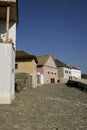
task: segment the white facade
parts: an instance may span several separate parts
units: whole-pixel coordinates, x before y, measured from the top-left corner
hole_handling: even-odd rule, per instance
[[[71,68],[73,69],[71,69],[72,77],[72,78],[77,79],[81,79],[81,70]]]
[[[43,73],[42,75],[39,71],[37,74],[37,85],[43,85],[44,83],[44,78]]]
[[[14,45],[15,48],[16,44],[16,23],[14,22],[10,22],[9,35],[9,41],[11,41]],[[5,21],[4,20],[0,20],[0,38],[4,43],[6,40],[6,32]]]
[[[66,67],[63,68],[64,74],[64,78],[66,79],[70,79],[72,77],[71,73],[71,69]]]
[[[0,66],[0,104],[10,104],[13,99],[14,99],[15,95],[14,81],[14,77],[15,61],[15,52],[14,48],[15,50],[16,40],[16,23],[14,22],[10,22],[9,35],[9,42],[11,39],[11,44],[10,42],[8,43],[4,42],[6,41],[5,23],[5,21],[1,20],[0,21],[0,34],[4,36],[0,38],[3,41],[0,44],[0,63],[1,61]]]
[[[81,79],[81,70],[79,69],[75,69],[71,67],[72,68],[63,67],[59,67],[58,70],[58,75],[60,79]]]
[[[71,69],[67,67],[59,67],[58,70],[58,77],[61,79],[70,79],[72,77],[71,73]]]
[[[0,104],[10,104],[12,100],[13,100],[15,95],[14,86],[14,78],[15,62],[15,52],[11,44],[3,43],[5,44],[0,43]]]
[[[29,78],[30,76],[29,81],[30,79],[29,84],[30,82],[29,86],[32,88],[36,88],[37,86],[37,75],[30,74]]]

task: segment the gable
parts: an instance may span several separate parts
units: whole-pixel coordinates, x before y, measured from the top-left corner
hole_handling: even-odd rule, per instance
[[[45,64],[49,57],[49,55],[42,55],[44,56],[40,56],[36,57],[38,58],[38,66],[43,66]]]
[[[55,68],[57,68],[57,67],[54,60],[52,56],[50,55],[48,59],[44,65]]]

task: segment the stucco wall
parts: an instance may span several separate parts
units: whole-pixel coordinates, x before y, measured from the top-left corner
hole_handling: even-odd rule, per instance
[[[51,83],[51,79],[54,78],[55,80],[55,84],[57,82],[58,78],[58,70],[57,69],[45,66],[44,67],[44,82],[47,83]]]
[[[31,60],[33,61],[20,62],[16,62],[17,65],[18,63],[18,68],[14,71],[17,73],[29,73],[30,77],[29,82],[29,86],[35,88],[37,85],[37,73],[36,64],[35,60]]]
[[[15,95],[14,88],[14,73],[15,67],[14,69],[15,64],[15,60],[12,59],[15,59],[15,51],[13,49],[11,44],[7,44],[3,43],[5,44],[0,43],[0,104],[10,104],[12,100],[12,98],[13,100]]]
[[[72,70],[72,78],[82,79],[81,78],[81,70],[73,69]]]
[[[60,78],[64,78],[64,73],[63,75],[64,72],[63,67],[59,67],[58,70],[58,77]]]
[[[72,77],[71,70],[70,68],[64,67],[60,67],[59,66],[58,71],[59,78],[64,79],[70,79]]]
[[[39,67],[37,68],[37,72],[41,72],[39,73],[43,74],[44,78],[44,83],[51,83],[51,79],[54,79],[55,84],[58,80],[58,70],[56,65],[52,57],[50,56],[49,58],[43,67]]]
[[[37,72],[41,73],[39,74],[44,74],[44,69],[42,65],[41,67],[37,67]]]
[[[69,79],[72,75],[71,74],[71,69],[66,67],[63,67],[64,73],[64,77],[65,79]]]
[[[18,63],[18,68],[14,71],[20,73],[22,72],[23,74],[23,72],[26,73],[32,74],[36,74],[36,63],[33,59],[32,61],[20,62],[16,62],[17,65]]]
[[[16,46],[16,23],[12,22],[10,22],[9,37],[9,39],[13,41],[14,45],[15,48]]]
[[[16,45],[16,23],[14,22],[10,22],[9,33],[9,40],[12,40],[14,44],[15,47]],[[0,21],[0,34],[4,34],[5,36],[5,37],[3,38],[5,42],[6,38],[6,24],[5,21],[1,20]]]

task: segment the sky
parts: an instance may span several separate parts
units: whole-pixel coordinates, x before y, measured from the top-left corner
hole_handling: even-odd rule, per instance
[[[19,21],[17,29],[17,50],[23,50],[27,51],[27,52],[37,56],[40,55],[45,55],[49,54],[53,55],[54,59],[58,59],[69,65],[73,65],[77,66],[81,68],[82,73],[87,73],[87,0],[18,0],[18,7]]]

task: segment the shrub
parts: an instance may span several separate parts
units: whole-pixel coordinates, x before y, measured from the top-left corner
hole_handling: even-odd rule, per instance
[[[81,77],[83,79],[87,79],[87,74],[82,74]]]
[[[15,76],[15,89],[20,88],[21,89],[30,87],[29,86],[29,74],[25,73],[16,73]]]

